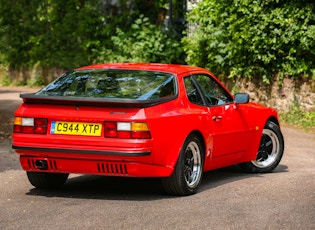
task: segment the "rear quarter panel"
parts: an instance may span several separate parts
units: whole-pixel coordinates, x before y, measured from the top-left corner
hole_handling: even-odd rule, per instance
[[[146,116],[149,123],[153,141],[154,160],[155,164],[167,165],[170,167],[175,167],[181,149],[186,139],[191,132],[197,131],[201,133],[204,138],[209,136],[206,130],[206,120],[208,116],[205,109],[200,108],[200,110],[187,107],[186,101],[176,100],[178,101],[172,101],[159,106],[146,109]]]

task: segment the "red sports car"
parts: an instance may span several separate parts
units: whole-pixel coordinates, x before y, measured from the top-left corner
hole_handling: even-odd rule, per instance
[[[76,69],[63,75],[37,93],[20,95],[24,102],[16,111],[14,120],[13,147],[19,155],[22,168],[27,171],[28,179],[33,186],[40,188],[52,188],[62,186],[66,181],[69,173],[90,174],[125,177],[160,177],[166,193],[177,195],[195,194],[201,183],[203,172],[232,165],[238,164],[247,171],[259,173],[270,172],[278,165],[283,155],[284,141],[279,125],[278,115],[275,110],[249,101],[249,95],[243,93],[233,96],[218,80],[212,73],[202,68],[187,66],[163,64],[99,64]]]

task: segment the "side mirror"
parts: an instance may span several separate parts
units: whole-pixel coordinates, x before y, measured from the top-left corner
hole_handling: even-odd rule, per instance
[[[247,104],[249,101],[249,94],[245,93],[237,93],[236,95],[235,93],[234,101],[238,104]]]

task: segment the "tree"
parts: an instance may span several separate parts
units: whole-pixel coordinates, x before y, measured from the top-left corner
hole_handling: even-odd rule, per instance
[[[96,60],[99,62],[143,62],[166,63],[184,63],[184,58],[180,59],[183,51],[180,42],[175,36],[169,36],[156,25],[150,23],[149,18],[140,15],[140,16],[131,26],[128,30],[124,30],[117,28],[116,33],[117,34],[111,37],[111,46],[105,46],[95,52],[100,55]]]
[[[180,40],[172,36],[164,27],[165,11],[168,0],[151,1],[153,0],[132,0],[107,1],[101,0],[50,0],[36,1],[18,0],[9,2],[4,0],[0,0],[0,62],[8,66],[12,69],[31,68],[35,65],[46,68],[72,69],[79,66],[90,64],[97,61],[121,60],[128,61],[135,60],[168,62],[176,60],[176,55],[180,55]],[[145,21],[142,27],[135,28],[139,21]],[[130,49],[134,43],[138,44],[136,50]],[[130,47],[122,51],[122,43]],[[105,56],[109,51],[111,56]],[[122,52],[126,57],[122,59]],[[153,54],[153,50],[158,53]],[[152,51],[151,47],[155,47]]]
[[[30,52],[32,49],[34,41],[34,37],[41,33],[42,26],[41,21],[37,13],[37,9],[41,8],[43,3],[40,1],[28,1],[26,0],[16,1],[10,4],[6,1],[0,0],[0,44],[1,62],[9,65],[14,68],[22,68],[28,66],[29,61],[31,58]]]

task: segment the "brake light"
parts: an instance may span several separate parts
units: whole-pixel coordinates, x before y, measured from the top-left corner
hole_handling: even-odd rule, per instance
[[[38,134],[46,134],[47,132],[47,119],[43,118],[37,118],[19,117],[15,117],[14,120],[14,128],[13,132],[16,133]]]
[[[105,125],[105,137],[110,138],[114,138],[133,139],[150,139],[151,137],[150,131],[147,123],[143,122],[124,122],[106,121],[104,127]]]

